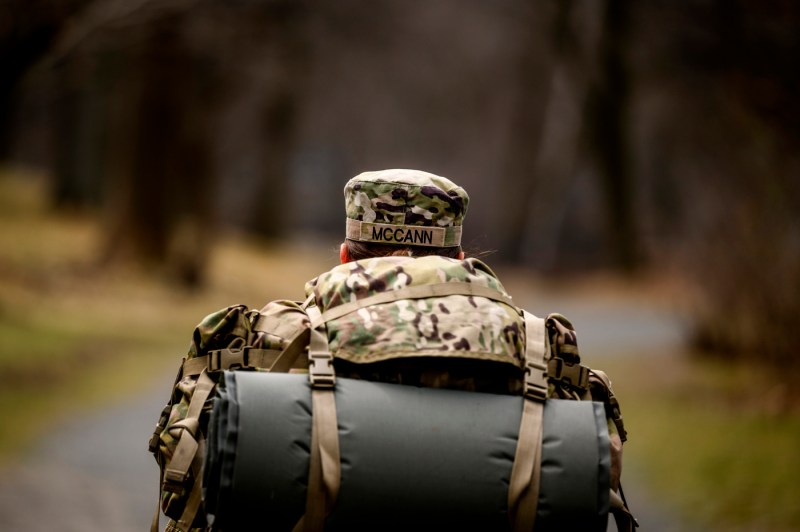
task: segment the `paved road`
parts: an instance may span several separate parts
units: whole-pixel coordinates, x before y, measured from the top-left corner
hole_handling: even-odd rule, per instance
[[[155,510],[157,498],[158,469],[151,455],[146,452],[147,440],[166,399],[173,377],[165,375],[144,389],[142,394],[101,410],[85,412],[82,416],[52,428],[51,436],[39,442],[17,463],[10,466],[0,477],[0,532],[36,532],[43,531],[86,532],[102,531],[130,532],[147,530]]]
[[[157,490],[157,466],[146,450],[146,442],[171,385],[172,375],[165,373],[144,387],[143,393],[101,410],[84,412],[82,416],[53,427],[49,437],[33,446],[19,461],[0,473],[0,531],[13,532],[63,531],[68,532],[93,532],[97,531],[136,532],[148,529],[155,507]],[[624,352],[651,346],[656,342],[663,348],[680,343],[680,323],[662,310],[647,307],[633,308],[628,305],[595,305],[589,302],[562,300],[557,309],[581,325],[580,339],[583,352],[612,356],[611,345]],[[645,531],[680,532],[693,530],[677,520],[673,514],[649,498],[635,469],[628,467],[625,472],[627,492],[631,506],[636,510]],[[540,315],[555,307],[545,299],[530,303],[530,310]]]

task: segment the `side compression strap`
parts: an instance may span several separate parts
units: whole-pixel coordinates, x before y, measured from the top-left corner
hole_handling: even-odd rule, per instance
[[[206,355],[187,359],[183,365],[183,375],[198,375],[205,369],[210,372],[243,368],[270,368],[281,353],[281,350],[256,348],[245,346],[239,349],[233,349],[229,348],[211,351]]]
[[[187,477],[193,460],[197,452],[200,435],[197,429],[199,425],[199,417],[205,402],[214,388],[215,384],[204,370],[200,375],[185,418],[177,426],[182,429],[178,444],[169,465],[165,471],[164,489],[169,491],[180,492]]]
[[[189,531],[201,506],[202,498],[202,468],[205,451],[205,440],[201,438],[199,442],[198,449],[192,462],[191,467],[194,477],[194,481],[188,498],[185,504],[184,510],[177,524],[178,528],[183,531]]]
[[[420,299],[432,297],[442,297],[452,295],[461,295],[487,298],[514,306],[510,297],[495,289],[474,283],[456,281],[427,285],[414,285],[379,293],[374,295],[334,307],[324,312],[321,316],[312,320],[311,328],[315,328],[324,323],[341,317],[366,307],[406,299]]]
[[[544,320],[536,317],[526,311],[522,311],[525,319],[526,341],[526,371],[524,387],[524,404],[517,446],[510,479],[508,496],[509,514],[513,530],[517,532],[533,530],[537,511],[541,471],[542,427],[543,405],[547,395],[547,382],[545,356],[548,351]]]
[[[185,418],[174,426],[182,429],[179,440],[172,458],[164,473],[164,482],[162,488],[167,491],[180,492],[189,476],[190,469],[194,475],[190,498],[186,503],[185,508],[178,525],[181,530],[188,530],[199,508],[201,479],[200,472],[204,440],[199,430],[199,417],[206,401],[215,386],[206,371],[202,371],[199,378]]]
[[[622,497],[617,493],[610,489],[610,512],[614,517],[618,532],[633,532],[639,525],[637,521],[631,513]]]
[[[333,368],[333,358],[329,350],[326,329],[323,325],[310,330],[308,358],[309,358],[309,379],[312,390],[312,432],[306,506],[305,514],[295,527],[296,531],[312,532],[321,531],[324,527],[325,520],[335,504],[340,486],[341,472],[340,454],[335,399],[335,376]],[[307,311],[312,321],[320,315],[317,307],[309,307]]]

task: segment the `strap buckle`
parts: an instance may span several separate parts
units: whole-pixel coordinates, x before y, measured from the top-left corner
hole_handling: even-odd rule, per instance
[[[245,346],[238,349],[232,349],[228,348],[219,350],[208,351],[208,355],[207,368],[209,373],[232,369],[237,369],[250,368],[249,358],[250,346]]]
[[[540,401],[545,401],[548,393],[548,387],[546,375],[547,367],[543,364],[539,362],[530,360],[526,362],[524,385],[524,396],[530,399]]]
[[[332,364],[333,358],[332,354],[328,351],[309,351],[308,357],[309,361],[309,381],[312,387],[317,388],[333,388],[335,384],[335,372]]]
[[[162,485],[162,490],[172,493],[179,494],[183,492],[186,488],[186,484],[189,478],[189,473],[187,472],[178,471],[174,469],[167,468],[165,471],[164,477]]]
[[[548,362],[547,369],[548,376],[553,379],[564,383],[575,388],[587,390],[589,381],[589,368],[580,364],[571,364],[558,357],[553,356]]]
[[[171,412],[172,403],[168,403],[162,410],[158,422],[148,443],[148,449],[150,453],[156,455],[159,449],[160,439],[161,434],[165,428]]]

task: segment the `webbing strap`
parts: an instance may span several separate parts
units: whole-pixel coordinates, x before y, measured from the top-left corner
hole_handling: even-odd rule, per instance
[[[191,466],[194,477],[193,484],[188,498],[186,501],[183,512],[180,519],[176,523],[178,529],[184,532],[188,532],[191,527],[200,508],[202,497],[202,477],[201,472],[204,454],[205,454],[205,440],[201,438],[199,444],[198,450],[192,462]]]
[[[157,504],[153,518],[151,523],[150,532],[158,532],[159,521],[161,509],[161,489],[163,482],[163,470],[161,470],[159,477],[159,494]]]
[[[523,310],[526,330],[526,375],[524,387],[525,398],[521,420],[518,441],[510,479],[508,496],[509,514],[513,530],[517,532],[533,530],[537,511],[541,470],[542,428],[543,405],[546,398],[547,386],[546,367],[544,363],[547,347],[544,321]]]
[[[340,455],[335,401],[333,390],[324,390],[313,394],[312,403],[317,412],[314,423],[318,432],[323,481],[327,494],[328,503],[326,506],[330,509],[336,500],[340,486]]]
[[[379,293],[374,295],[334,307],[326,311],[318,318],[312,320],[311,328],[315,328],[322,324],[341,317],[361,309],[374,305],[382,304],[404,299],[417,299],[455,295],[483,297],[514,306],[511,298],[499,291],[490,287],[474,283],[455,281],[426,285],[414,285]]]
[[[298,359],[302,359],[306,352],[309,341],[309,329],[304,329],[296,335],[284,349],[269,368],[269,372],[287,373],[295,366]]]
[[[198,357],[192,358],[187,359],[183,364],[183,373],[190,376],[199,375],[202,371],[208,367],[208,361],[210,357],[207,355]]]
[[[613,490],[610,490],[610,511],[614,517],[618,532],[633,532],[639,525],[637,521],[633,516],[621,496]]]
[[[332,363],[333,359],[328,347],[327,335],[324,324],[310,331],[309,348],[309,380],[312,387],[312,428],[311,449],[305,514],[302,520],[302,529],[306,532],[323,530],[325,520],[335,504],[340,486],[341,474],[340,454],[334,386],[335,380]],[[319,308],[310,306],[307,310],[311,319],[319,318]]]
[[[205,368],[210,372],[239,368],[269,368],[281,354],[281,350],[257,348],[246,346],[239,349],[233,349],[229,348],[211,351],[206,355],[188,359],[183,363],[183,375],[199,375]]]
[[[198,453],[198,435],[189,429],[198,420],[205,402],[214,388],[215,384],[204,370],[200,375],[190,402],[184,422],[180,425],[182,429],[178,444],[169,465],[165,470],[164,490],[179,492],[188,476],[188,472],[195,457]]]

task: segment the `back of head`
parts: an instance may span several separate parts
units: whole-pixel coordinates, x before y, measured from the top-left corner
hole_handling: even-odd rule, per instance
[[[461,250],[461,231],[469,200],[465,190],[448,179],[428,172],[406,169],[391,169],[361,173],[349,181],[344,189],[347,223],[347,245],[353,260],[370,257],[401,254],[418,256],[429,255],[457,256]]]

